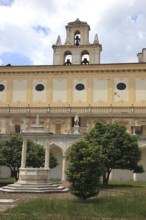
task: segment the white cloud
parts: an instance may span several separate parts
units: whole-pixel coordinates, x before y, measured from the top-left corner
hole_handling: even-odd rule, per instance
[[[82,0],[78,1],[74,0],[31,0],[14,0],[13,5],[6,7],[0,5],[0,56],[5,52],[11,52],[20,53],[32,60],[32,64],[52,64],[53,57],[52,46],[56,41],[58,35],[61,35],[62,43],[65,43],[66,33],[65,26],[69,22],[73,21],[77,18],[88,23],[91,27],[90,36],[90,42],[92,43],[96,32],[99,36],[99,40],[103,47],[102,57],[101,62],[129,62],[127,61],[136,62],[137,60],[136,54],[141,51],[143,47],[146,47],[146,32],[145,27],[146,13],[145,15],[146,7],[146,1],[142,0],[101,0]],[[40,29],[44,27],[44,31]]]

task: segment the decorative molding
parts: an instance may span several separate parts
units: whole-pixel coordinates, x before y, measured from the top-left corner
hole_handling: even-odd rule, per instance
[[[64,124],[65,122],[65,120],[59,119],[51,119],[50,122],[52,122],[54,124]]]

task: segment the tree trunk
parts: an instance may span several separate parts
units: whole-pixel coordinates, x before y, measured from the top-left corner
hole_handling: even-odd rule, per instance
[[[15,170],[14,175],[15,180],[16,179],[17,182],[18,178],[18,171]]]
[[[105,173],[103,175],[103,185],[107,186],[109,182],[109,177],[112,169],[110,169]]]
[[[17,169],[10,167],[11,173],[11,177],[14,177],[16,181],[18,180],[19,176],[19,167],[18,169],[16,168]]]

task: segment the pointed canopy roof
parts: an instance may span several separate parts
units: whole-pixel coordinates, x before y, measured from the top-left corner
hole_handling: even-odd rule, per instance
[[[95,36],[93,43],[95,44],[99,44],[98,35],[96,33]]]
[[[60,34],[57,39],[56,44],[56,45],[60,46],[58,45],[62,45]]]
[[[87,22],[80,21],[78,17],[75,21],[71,22],[68,23],[67,27],[72,26],[78,26],[76,27],[83,26],[87,26],[89,29],[90,31],[90,27]]]

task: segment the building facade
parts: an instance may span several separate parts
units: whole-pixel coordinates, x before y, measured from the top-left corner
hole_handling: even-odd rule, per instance
[[[11,133],[19,133],[24,129],[29,129],[35,121],[37,113],[39,115],[41,124],[53,134],[50,139],[50,149],[57,157],[59,164],[56,168],[52,169],[50,173],[50,178],[58,178],[64,180],[66,176],[64,172],[67,165],[66,154],[72,143],[93,127],[96,121],[99,120],[105,123],[109,122],[114,123],[118,123],[126,126],[128,132],[138,136],[139,145],[142,149],[142,164],[146,170],[146,75],[146,49],[142,49],[142,53],[138,53],[138,63],[101,64],[100,59],[102,46],[99,42],[97,33],[92,43],[89,42],[90,25],[77,19],[73,22],[69,22],[66,27],[66,40],[63,45],[59,35],[56,42],[53,46],[53,65],[39,66],[13,66],[9,65],[0,67],[0,138],[6,137]],[[111,179],[130,179],[146,181],[146,173],[134,175],[132,172],[124,170],[114,170],[111,175]],[[74,120],[75,116],[79,118],[79,132],[75,132],[75,124]],[[4,168],[0,167],[0,176],[8,175],[8,172],[4,172]]]

